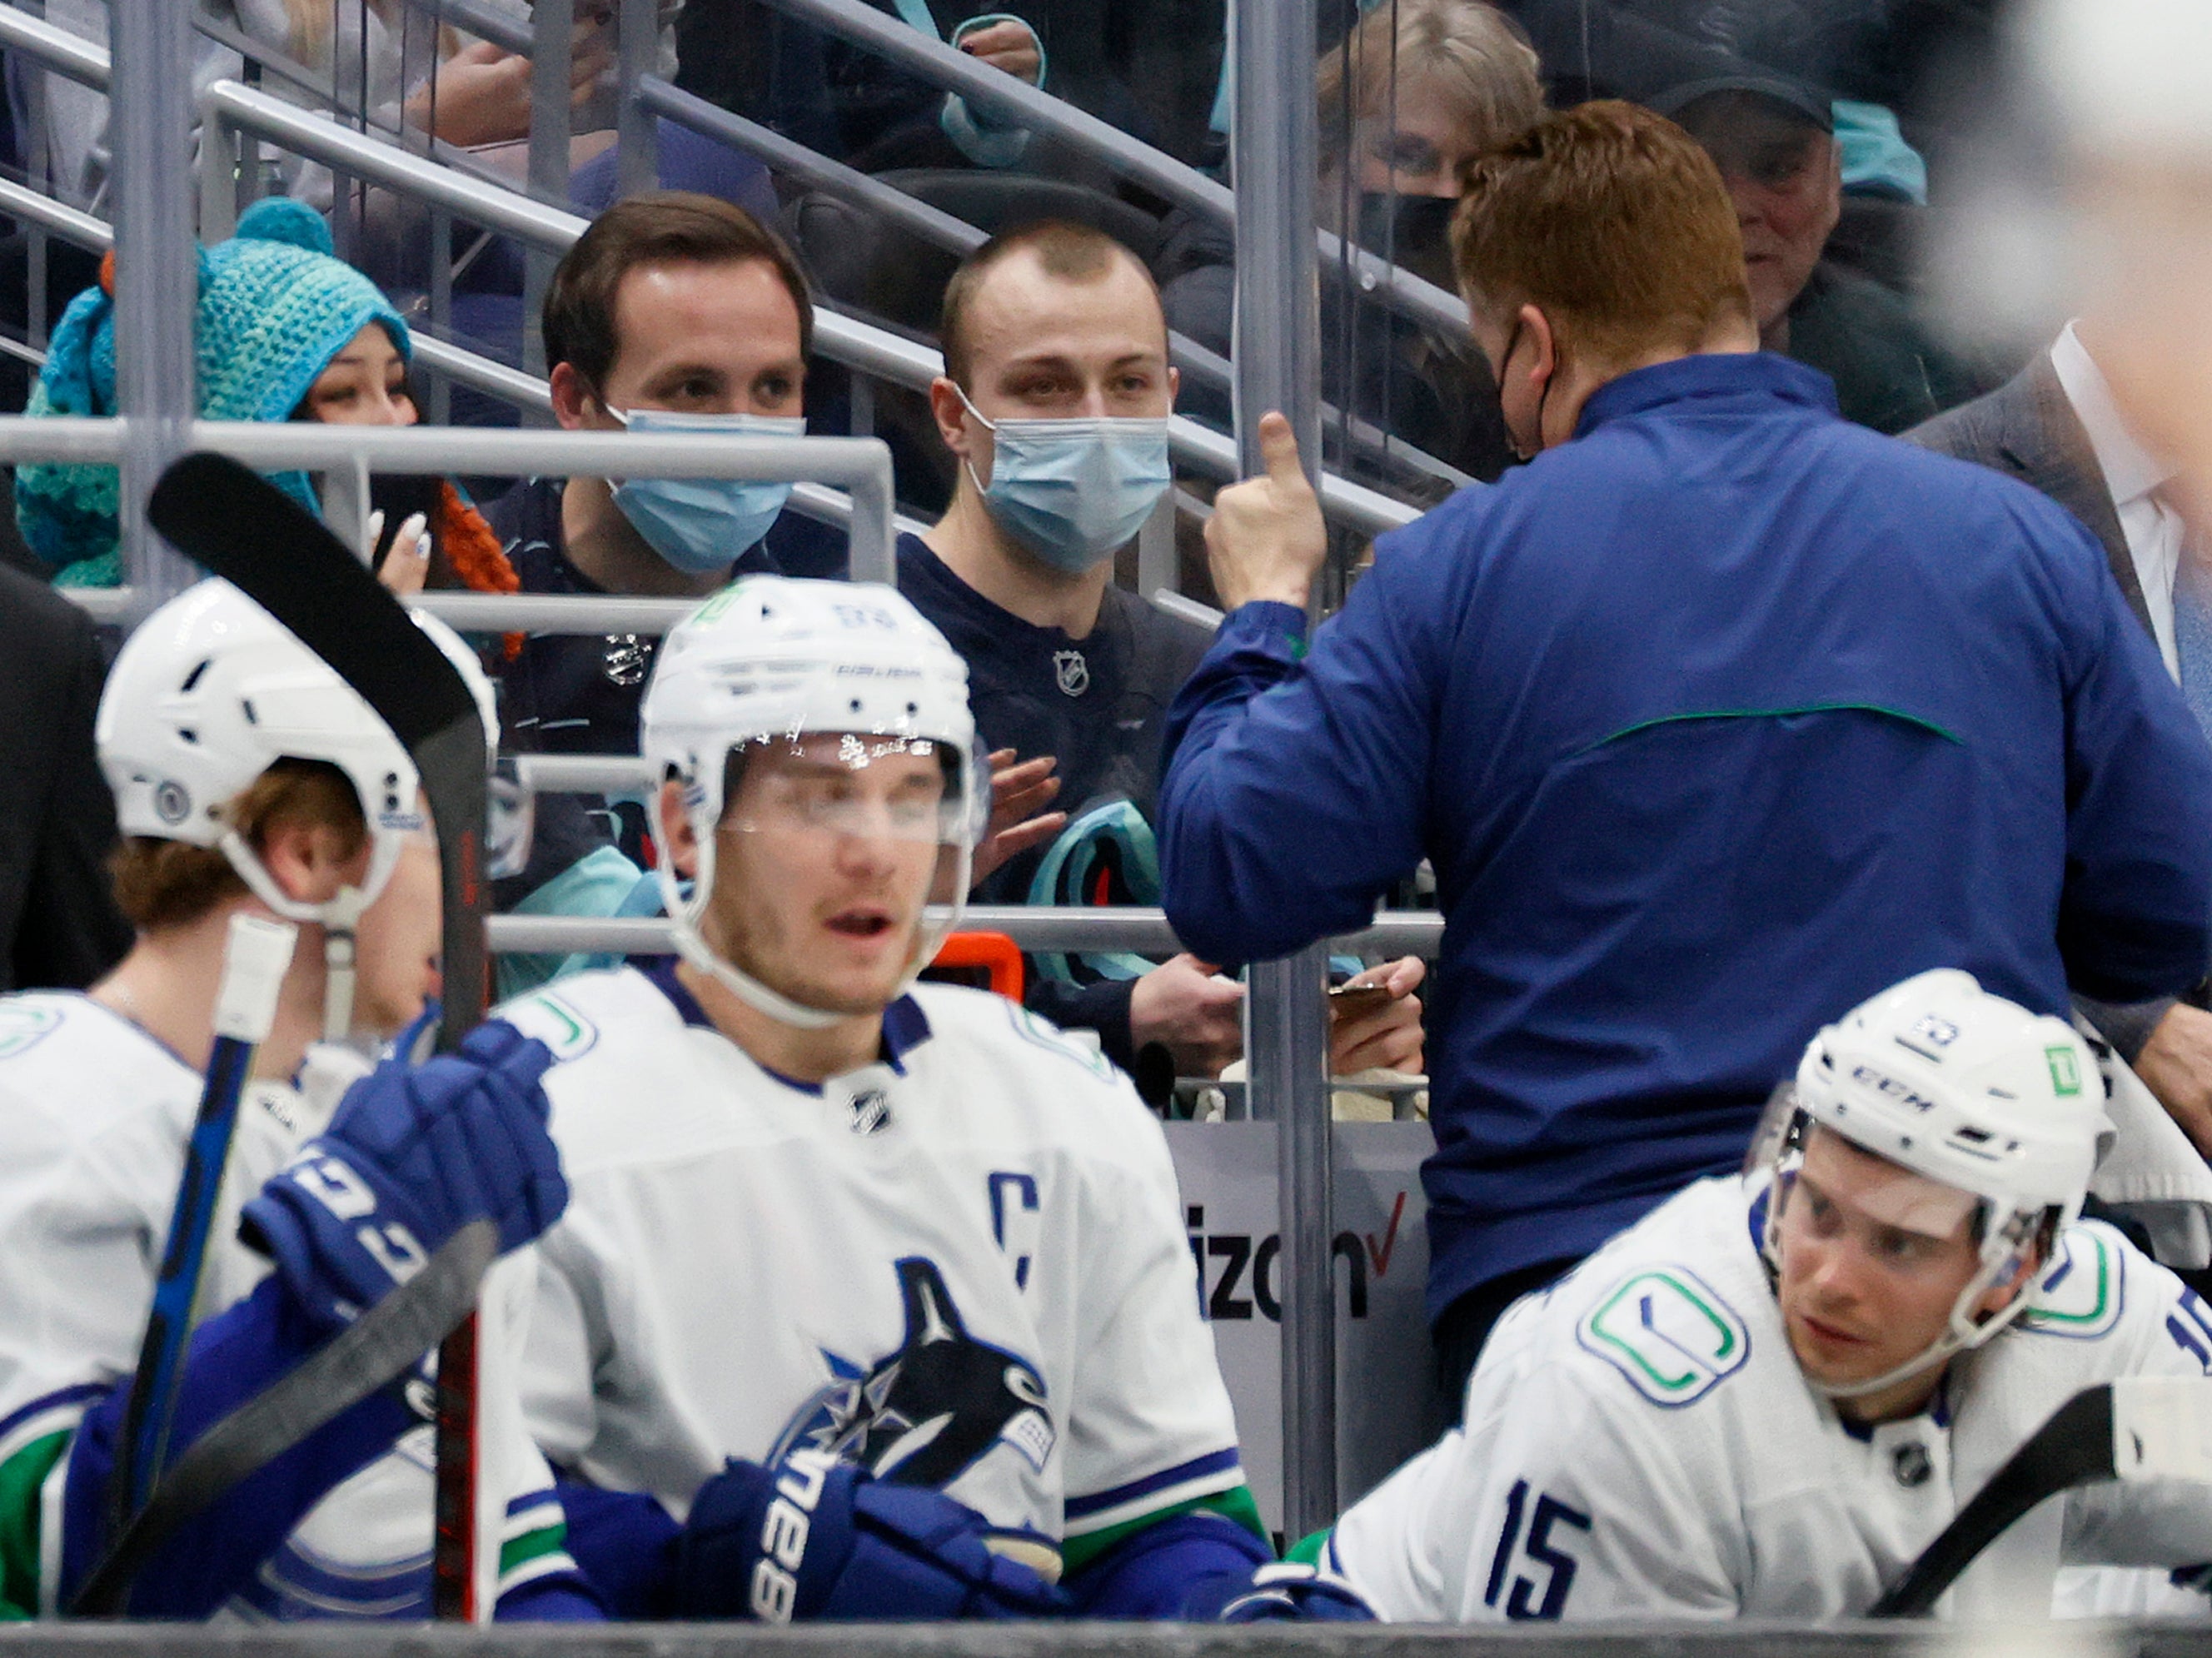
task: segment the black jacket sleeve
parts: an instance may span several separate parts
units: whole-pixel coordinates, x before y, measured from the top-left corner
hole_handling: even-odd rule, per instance
[[[93,726],[106,667],[96,631],[88,616],[41,585],[12,574],[0,601],[8,614],[9,653],[21,674],[14,694],[25,699],[1,716],[18,769],[0,807],[11,819],[0,830],[15,849],[7,862],[21,884],[0,914],[15,919],[0,958],[6,989],[85,987],[107,971],[131,946],[132,931],[114,905],[106,861],[118,838],[112,799],[97,762]]]

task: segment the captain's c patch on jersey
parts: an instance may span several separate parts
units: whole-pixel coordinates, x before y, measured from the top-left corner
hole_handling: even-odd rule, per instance
[[[1578,1344],[1618,1369],[1644,1397],[1662,1406],[1678,1407],[1694,1402],[1743,1365],[1749,1352],[1749,1333],[1742,1319],[1706,1283],[1682,1266],[1671,1265],[1633,1272],[1593,1307],[1577,1328]]]

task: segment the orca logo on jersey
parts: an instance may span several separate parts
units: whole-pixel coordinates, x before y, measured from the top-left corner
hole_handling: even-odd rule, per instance
[[[1042,1378],[1030,1362],[969,1336],[937,1265],[923,1257],[907,1257],[897,1261],[906,1330],[898,1350],[865,1369],[825,1353],[836,1379],[800,1407],[767,1461],[773,1467],[799,1448],[823,1452],[891,1484],[941,1488],[1002,1441],[1041,1472],[1056,1439]]]

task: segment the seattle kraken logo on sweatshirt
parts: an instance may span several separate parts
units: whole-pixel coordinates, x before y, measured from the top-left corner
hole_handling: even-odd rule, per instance
[[[952,1480],[1002,1440],[1041,1472],[1055,1438],[1042,1378],[1032,1364],[1017,1355],[971,1338],[934,1262],[910,1256],[896,1261],[904,1310],[904,1335],[898,1350],[866,1367],[824,1351],[834,1379],[797,1412],[766,1462],[773,1467],[795,1448],[826,1450],[890,1483],[939,1488]]]

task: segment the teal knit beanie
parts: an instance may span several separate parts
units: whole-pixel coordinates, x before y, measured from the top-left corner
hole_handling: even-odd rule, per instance
[[[409,330],[382,293],[361,272],[332,257],[331,236],[322,217],[303,202],[271,197],[248,207],[231,240],[200,252],[196,322],[197,410],[203,419],[281,422],[289,418],[325,367],[368,322],[383,323],[404,361],[412,355]],[[42,464],[19,468],[15,483],[18,525],[34,554],[61,570],[61,585],[112,586],[118,584],[118,476],[112,467],[82,464]],[[46,365],[25,413],[33,416],[105,416],[116,410],[116,377],[112,263],[103,267],[101,283],[76,297],[52,332]],[[295,471],[273,475],[273,481],[313,511],[317,505],[307,473]]]

